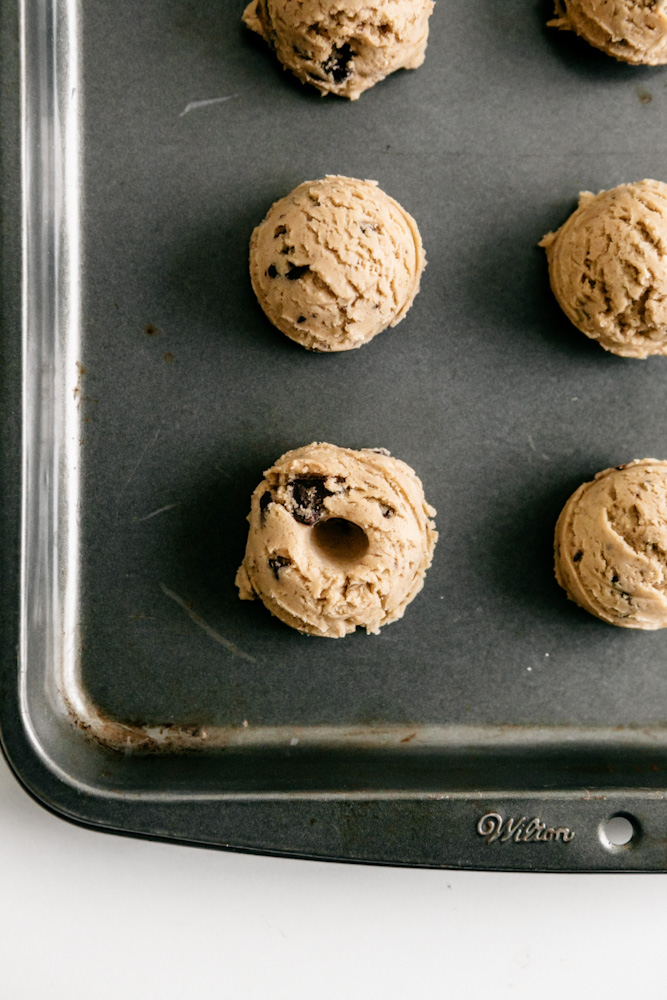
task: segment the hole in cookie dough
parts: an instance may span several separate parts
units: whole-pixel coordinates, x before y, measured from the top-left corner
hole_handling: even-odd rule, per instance
[[[333,517],[319,522],[312,529],[313,540],[316,547],[323,555],[332,560],[341,563],[351,563],[359,561],[368,552],[369,544],[367,536],[361,527],[346,519]]]

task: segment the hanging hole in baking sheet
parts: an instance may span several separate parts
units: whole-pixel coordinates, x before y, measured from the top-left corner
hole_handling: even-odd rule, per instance
[[[612,816],[600,825],[600,836],[603,846],[612,851],[631,848],[635,846],[639,838],[639,825],[637,820],[628,814],[619,813]]]
[[[321,554],[333,561],[340,563],[350,564],[360,561],[369,549],[369,540],[362,528],[352,522],[342,518],[333,517],[319,522],[313,527],[313,539],[316,547]]]

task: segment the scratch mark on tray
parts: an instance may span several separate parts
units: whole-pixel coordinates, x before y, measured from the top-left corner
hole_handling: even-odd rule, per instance
[[[187,601],[182,598],[170,589],[163,583],[159,584],[164,594],[173,600],[181,607],[195,624],[203,630],[208,636],[228,650],[231,654],[254,664],[258,663],[253,657],[246,653],[229,640],[222,636],[204,621],[195,611],[191,609]]]
[[[166,512],[179,506],[180,506],[180,502],[176,502],[162,507],[142,517],[133,519],[138,523],[141,522],[146,521],[164,512]]]
[[[184,109],[179,115],[179,117],[183,117],[191,111],[204,107],[215,104],[223,103],[239,96],[239,93],[225,96],[207,99],[193,101],[188,103]]]
[[[153,437],[147,442],[138,459],[128,479],[118,495],[116,503],[117,505],[136,474],[147,452],[156,442],[161,432],[161,428],[158,428]]]
[[[540,457],[545,460],[549,461],[549,457],[546,453],[539,452],[531,435],[527,435],[527,439],[531,449]]]

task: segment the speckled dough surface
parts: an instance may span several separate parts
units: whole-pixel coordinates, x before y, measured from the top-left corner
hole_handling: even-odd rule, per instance
[[[250,243],[250,272],[253,289],[267,317],[280,331],[310,350],[323,352],[344,351],[360,347],[389,326],[395,326],[406,315],[418,291],[425,260],[421,239],[414,219],[395,201],[379,189],[376,182],[329,175],[321,180],[305,182],[272,206],[263,222],[254,230]]]
[[[541,242],[547,253],[551,286],[562,309],[577,328],[615,354],[635,358],[667,354],[667,184],[651,179],[622,185],[597,195],[587,192],[581,193],[578,208],[557,232],[547,234]]]
[[[311,635],[338,639],[360,627],[371,633],[402,617],[405,609],[422,588],[425,574],[431,563],[437,536],[432,518],[436,512],[426,503],[421,482],[409,466],[382,449],[351,450],[324,443],[315,443],[284,454],[266,474],[252,496],[246,554],[236,579],[241,599],[260,598],[268,609],[286,624]]]
[[[591,44],[619,60],[633,64],[658,65],[667,63],[667,0],[556,0],[555,18],[549,22],[551,26],[566,30],[573,30]]]
[[[280,62],[302,82],[311,84],[323,94],[332,93],[355,100],[366,90],[399,69],[415,69],[423,63],[428,37],[428,22],[434,6],[432,0],[252,0],[244,12],[243,19],[247,26],[262,36],[275,51]]]
[[[627,628],[653,630],[667,627],[667,462],[649,458],[599,472],[593,481],[581,485],[565,505],[557,523],[555,535],[555,570],[557,580],[573,601],[604,621]]]

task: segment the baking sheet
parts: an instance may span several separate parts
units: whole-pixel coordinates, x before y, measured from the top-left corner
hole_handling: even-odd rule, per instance
[[[610,356],[569,326],[550,295],[540,237],[567,217],[581,191],[664,174],[666,70],[628,68],[545,26],[549,3],[437,3],[425,66],[393,76],[353,104],[311,93],[282,72],[264,46],[239,25],[244,3],[92,1],[83,10],[63,1],[24,11],[23,216],[28,249],[24,267],[24,477],[22,685],[4,713],[2,737],[17,770],[41,798],[82,821],[137,832],[255,849],[401,863],[544,869],[660,868],[665,751],[666,637],[610,628],[569,603],[553,580],[551,548],[555,518],[573,488],[602,468],[644,456],[665,457],[664,358],[639,362]],[[360,634],[335,643],[302,637],[270,617],[260,603],[239,603],[233,577],[243,554],[250,492],[278,454],[312,440],[385,448],[414,466],[437,513],[440,541],[424,590],[400,621],[373,638]],[[328,356],[310,355],[274,331],[255,303],[247,272],[248,235],[277,196],[327,172],[375,179],[417,219],[429,261],[418,298],[405,321],[357,352]],[[551,843],[488,843],[478,824],[487,813],[537,819],[579,835]],[[618,810],[632,812],[639,832],[630,849],[609,851],[598,825]],[[20,292],[13,283],[2,295],[14,303]]]

